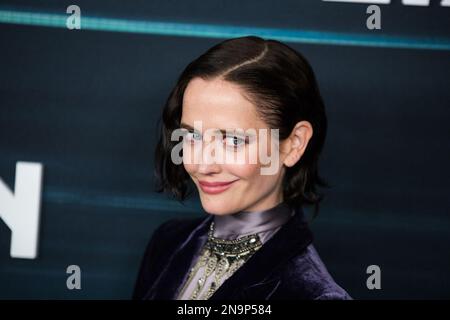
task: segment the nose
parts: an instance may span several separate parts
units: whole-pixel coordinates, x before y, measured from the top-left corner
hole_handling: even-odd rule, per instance
[[[209,174],[216,173],[220,172],[221,167],[216,158],[217,154],[217,142],[214,138],[213,140],[208,142],[204,142],[201,152],[200,162],[198,166],[198,173],[205,174]]]

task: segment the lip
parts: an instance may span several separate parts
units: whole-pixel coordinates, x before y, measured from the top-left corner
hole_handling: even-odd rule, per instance
[[[235,182],[239,180],[239,179],[236,180],[228,182],[213,182],[199,181],[200,187],[201,188],[203,192],[210,194],[217,194],[222,192],[228,189]]]

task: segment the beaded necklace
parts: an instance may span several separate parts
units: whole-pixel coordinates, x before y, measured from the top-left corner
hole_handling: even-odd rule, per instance
[[[226,279],[227,279],[253,255],[262,245],[258,234],[247,235],[233,240],[228,240],[214,237],[214,221],[211,222],[208,234],[208,239],[201,251],[200,256],[193,268],[191,268],[189,275],[181,291],[180,297],[193,280],[199,269],[203,268],[203,273],[197,281],[196,286],[188,300],[208,300]],[[202,294],[207,278],[214,273],[214,278],[209,287],[204,294]]]

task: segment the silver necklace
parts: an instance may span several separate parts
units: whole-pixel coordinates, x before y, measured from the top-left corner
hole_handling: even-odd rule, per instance
[[[200,256],[195,265],[190,271],[189,275],[186,282],[181,291],[180,297],[192,281],[199,269],[203,268],[203,273],[197,281],[195,288],[188,300],[208,300],[212,295],[220,286],[228,278],[248,260],[262,245],[261,241],[258,234],[247,235],[233,240],[228,240],[214,237],[214,221],[212,221],[208,233],[208,239],[201,251]],[[206,292],[202,295],[207,278],[214,273],[214,278]]]

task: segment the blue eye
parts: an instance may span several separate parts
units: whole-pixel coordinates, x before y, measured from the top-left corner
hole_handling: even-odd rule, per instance
[[[185,139],[188,141],[192,142],[201,141],[202,139],[202,135],[196,132],[186,131],[184,135]]]
[[[234,148],[238,148],[244,145],[246,140],[236,136],[228,136],[224,139],[226,139],[226,145]]]
[[[202,140],[202,136],[199,134],[195,132],[193,133],[192,134],[193,139],[198,140]]]

